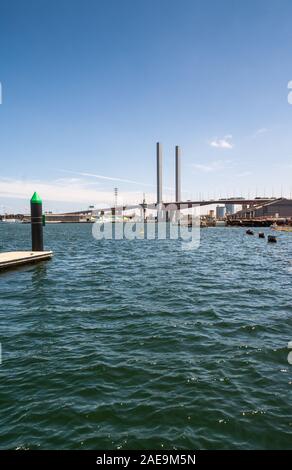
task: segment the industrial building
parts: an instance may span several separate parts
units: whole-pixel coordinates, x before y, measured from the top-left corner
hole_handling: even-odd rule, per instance
[[[256,204],[256,203],[233,214],[229,215],[229,219],[245,219],[268,218],[292,218],[292,199],[280,198],[275,200],[268,202]]]

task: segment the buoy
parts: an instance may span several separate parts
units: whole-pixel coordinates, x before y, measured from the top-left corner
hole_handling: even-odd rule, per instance
[[[259,232],[259,238],[265,238],[265,233],[263,232]]]
[[[31,227],[32,247],[32,251],[44,251],[43,242],[43,229],[44,221],[42,211],[42,201],[38,194],[35,191],[30,201],[31,205]]]
[[[268,237],[268,242],[271,243],[275,243],[277,242],[277,238],[275,237],[276,236],[270,235]]]
[[[254,235],[254,232],[252,230],[248,229],[246,232],[246,234],[250,235]]]

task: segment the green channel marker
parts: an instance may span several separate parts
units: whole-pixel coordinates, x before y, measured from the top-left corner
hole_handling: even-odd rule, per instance
[[[31,199],[31,203],[40,204],[42,204],[42,201],[40,197],[37,192],[34,192],[34,193]]]
[[[31,225],[32,247],[32,251],[38,252],[39,251],[44,251],[43,240],[43,222],[42,205],[42,201],[39,195],[35,191],[30,201],[31,211]]]

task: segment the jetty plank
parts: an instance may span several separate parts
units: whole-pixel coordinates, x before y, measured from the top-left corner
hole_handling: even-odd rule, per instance
[[[51,259],[53,255],[53,251],[15,251],[13,252],[8,252],[0,253],[0,271],[4,269],[15,267],[25,264]]]

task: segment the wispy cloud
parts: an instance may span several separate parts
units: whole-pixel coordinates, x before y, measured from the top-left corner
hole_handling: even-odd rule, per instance
[[[264,127],[257,129],[253,136],[254,138],[258,136],[262,135],[268,132],[268,129]]]
[[[226,149],[232,149],[234,145],[232,141],[232,135],[228,134],[230,135],[227,135],[222,138],[216,138],[211,141],[210,142],[210,146],[215,148]]]
[[[234,176],[239,177],[246,177],[251,175],[253,173],[250,171],[244,171],[240,173],[238,173]]]
[[[116,177],[100,175],[98,174],[86,172],[79,172],[68,170],[62,169],[57,170],[59,171],[80,176],[87,178],[94,178],[107,181],[119,182],[129,184],[134,184],[134,185],[150,187],[155,188],[155,184],[147,183],[139,181],[125,179]],[[173,187],[165,186],[163,186],[163,190],[166,191],[173,191],[174,189]]]
[[[207,173],[210,172],[214,172],[221,171],[230,167],[231,160],[217,160],[211,162],[207,164],[193,164],[192,167],[196,170]]]
[[[155,186],[153,185],[148,183],[144,183],[137,181],[120,178],[117,177],[107,176],[92,173],[84,172],[77,172],[68,170],[60,169],[59,171],[85,177],[97,178],[98,179],[110,181],[119,182],[130,184],[133,184],[141,186]]]

